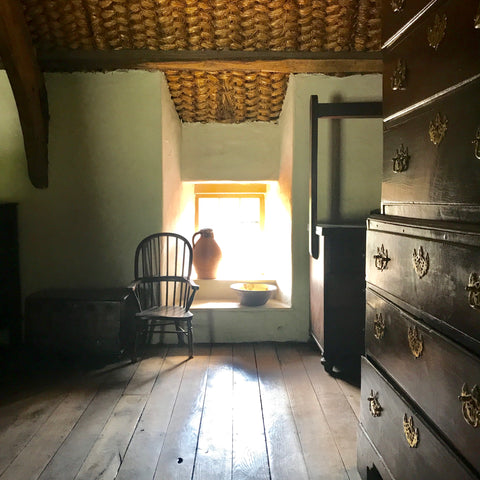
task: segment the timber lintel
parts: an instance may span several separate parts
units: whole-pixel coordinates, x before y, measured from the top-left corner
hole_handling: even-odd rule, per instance
[[[9,79],[16,103],[23,135],[29,176],[32,184],[38,188],[46,188],[48,184],[48,123],[49,117],[47,95],[43,76],[39,66],[27,26],[25,22],[20,2],[16,0],[0,0],[0,56]]]
[[[42,52],[39,56],[39,62],[43,71],[58,72],[93,71],[109,71],[121,69],[160,70],[174,70],[225,71],[257,71],[287,73],[323,73],[327,74],[376,73],[382,72],[381,52],[309,52],[287,51],[242,51],[214,50],[192,51],[185,50],[175,51],[141,50],[66,50],[62,51],[56,50],[49,52]]]

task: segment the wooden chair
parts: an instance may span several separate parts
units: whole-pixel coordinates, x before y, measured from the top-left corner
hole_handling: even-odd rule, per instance
[[[193,343],[192,322],[193,314],[189,311],[195,295],[199,287],[190,280],[192,267],[193,251],[190,242],[181,235],[173,233],[155,233],[142,240],[136,249],[134,265],[135,281],[129,286],[133,291],[138,304],[139,311],[136,315],[135,322],[135,336],[132,356],[132,360],[136,362],[139,339],[142,338],[142,344],[152,343],[153,333],[176,333],[179,345],[185,345],[184,338],[187,337],[189,358],[193,358]],[[174,330],[164,330],[169,326],[175,326]]]

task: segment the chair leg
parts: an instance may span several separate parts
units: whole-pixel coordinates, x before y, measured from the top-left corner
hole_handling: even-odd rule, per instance
[[[137,357],[138,339],[138,330],[136,325],[135,328],[134,336],[132,344],[130,358],[131,356],[131,361],[132,363],[136,363],[138,359]]]
[[[189,358],[193,358],[193,336],[192,323],[191,319],[188,319],[187,322],[187,328],[188,344]]]
[[[178,344],[180,346],[186,345],[183,337],[185,334],[180,325],[179,321],[175,321],[175,327],[177,332]]]

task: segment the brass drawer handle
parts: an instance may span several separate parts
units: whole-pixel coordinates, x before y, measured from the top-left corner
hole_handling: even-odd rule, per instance
[[[391,83],[391,87],[393,91],[400,90],[406,90],[406,76],[407,70],[405,61],[402,59],[398,59],[397,64],[390,79]]]
[[[473,141],[472,142],[474,145],[474,154],[476,158],[480,160],[480,125],[477,129],[475,137]]]
[[[392,0],[390,1],[391,7],[394,13],[397,13],[402,11],[404,7],[405,1],[406,0]]]
[[[480,277],[476,272],[472,272],[469,277],[468,285],[464,288],[468,293],[468,301],[470,306],[475,309],[480,310]]]
[[[382,243],[381,247],[377,247],[377,254],[373,255],[374,260],[375,262],[375,266],[378,270],[382,271],[386,269],[387,269],[388,262],[391,260],[388,256],[388,250],[385,249],[383,244]]]
[[[429,137],[431,142],[436,146],[440,144],[446,135],[447,129],[448,120],[446,116],[439,113],[437,113],[434,120],[430,121],[429,128]]]
[[[423,278],[428,272],[429,268],[429,254],[425,252],[422,246],[420,246],[417,254],[416,248],[413,250],[412,259],[414,269],[417,274],[419,278]]]
[[[417,448],[419,441],[419,429],[414,426],[413,417],[408,418],[405,412],[403,420],[403,427],[405,435],[407,442],[411,448]]]
[[[385,322],[383,318],[382,313],[377,313],[379,314],[375,314],[375,318],[373,322],[374,333],[374,337],[378,340],[380,340],[384,337],[385,331]]]
[[[427,29],[427,35],[428,45],[436,51],[437,50],[445,35],[447,23],[447,16],[444,12],[442,15],[436,14],[435,16],[433,25]]]
[[[458,397],[462,404],[462,413],[464,418],[466,422],[474,428],[480,427],[480,389],[476,384],[470,391],[468,384],[464,383],[462,387],[462,391],[460,396]]]
[[[372,389],[368,398],[369,404],[369,410],[371,414],[373,417],[377,417],[381,416],[381,413],[383,409],[378,401],[378,392],[374,392]]]
[[[401,148],[396,149],[396,153],[392,159],[393,165],[393,172],[398,173],[403,172],[407,170],[409,165],[410,156],[408,152],[408,148],[405,148],[403,144],[399,147]]]
[[[412,354],[416,359],[422,356],[424,348],[424,343],[422,335],[418,331],[417,326],[408,327],[408,343]]]

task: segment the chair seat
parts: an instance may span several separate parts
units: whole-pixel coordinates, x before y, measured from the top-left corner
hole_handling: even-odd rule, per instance
[[[183,320],[194,317],[192,313],[184,308],[179,306],[155,306],[135,314],[137,317],[146,318],[159,318]]]

